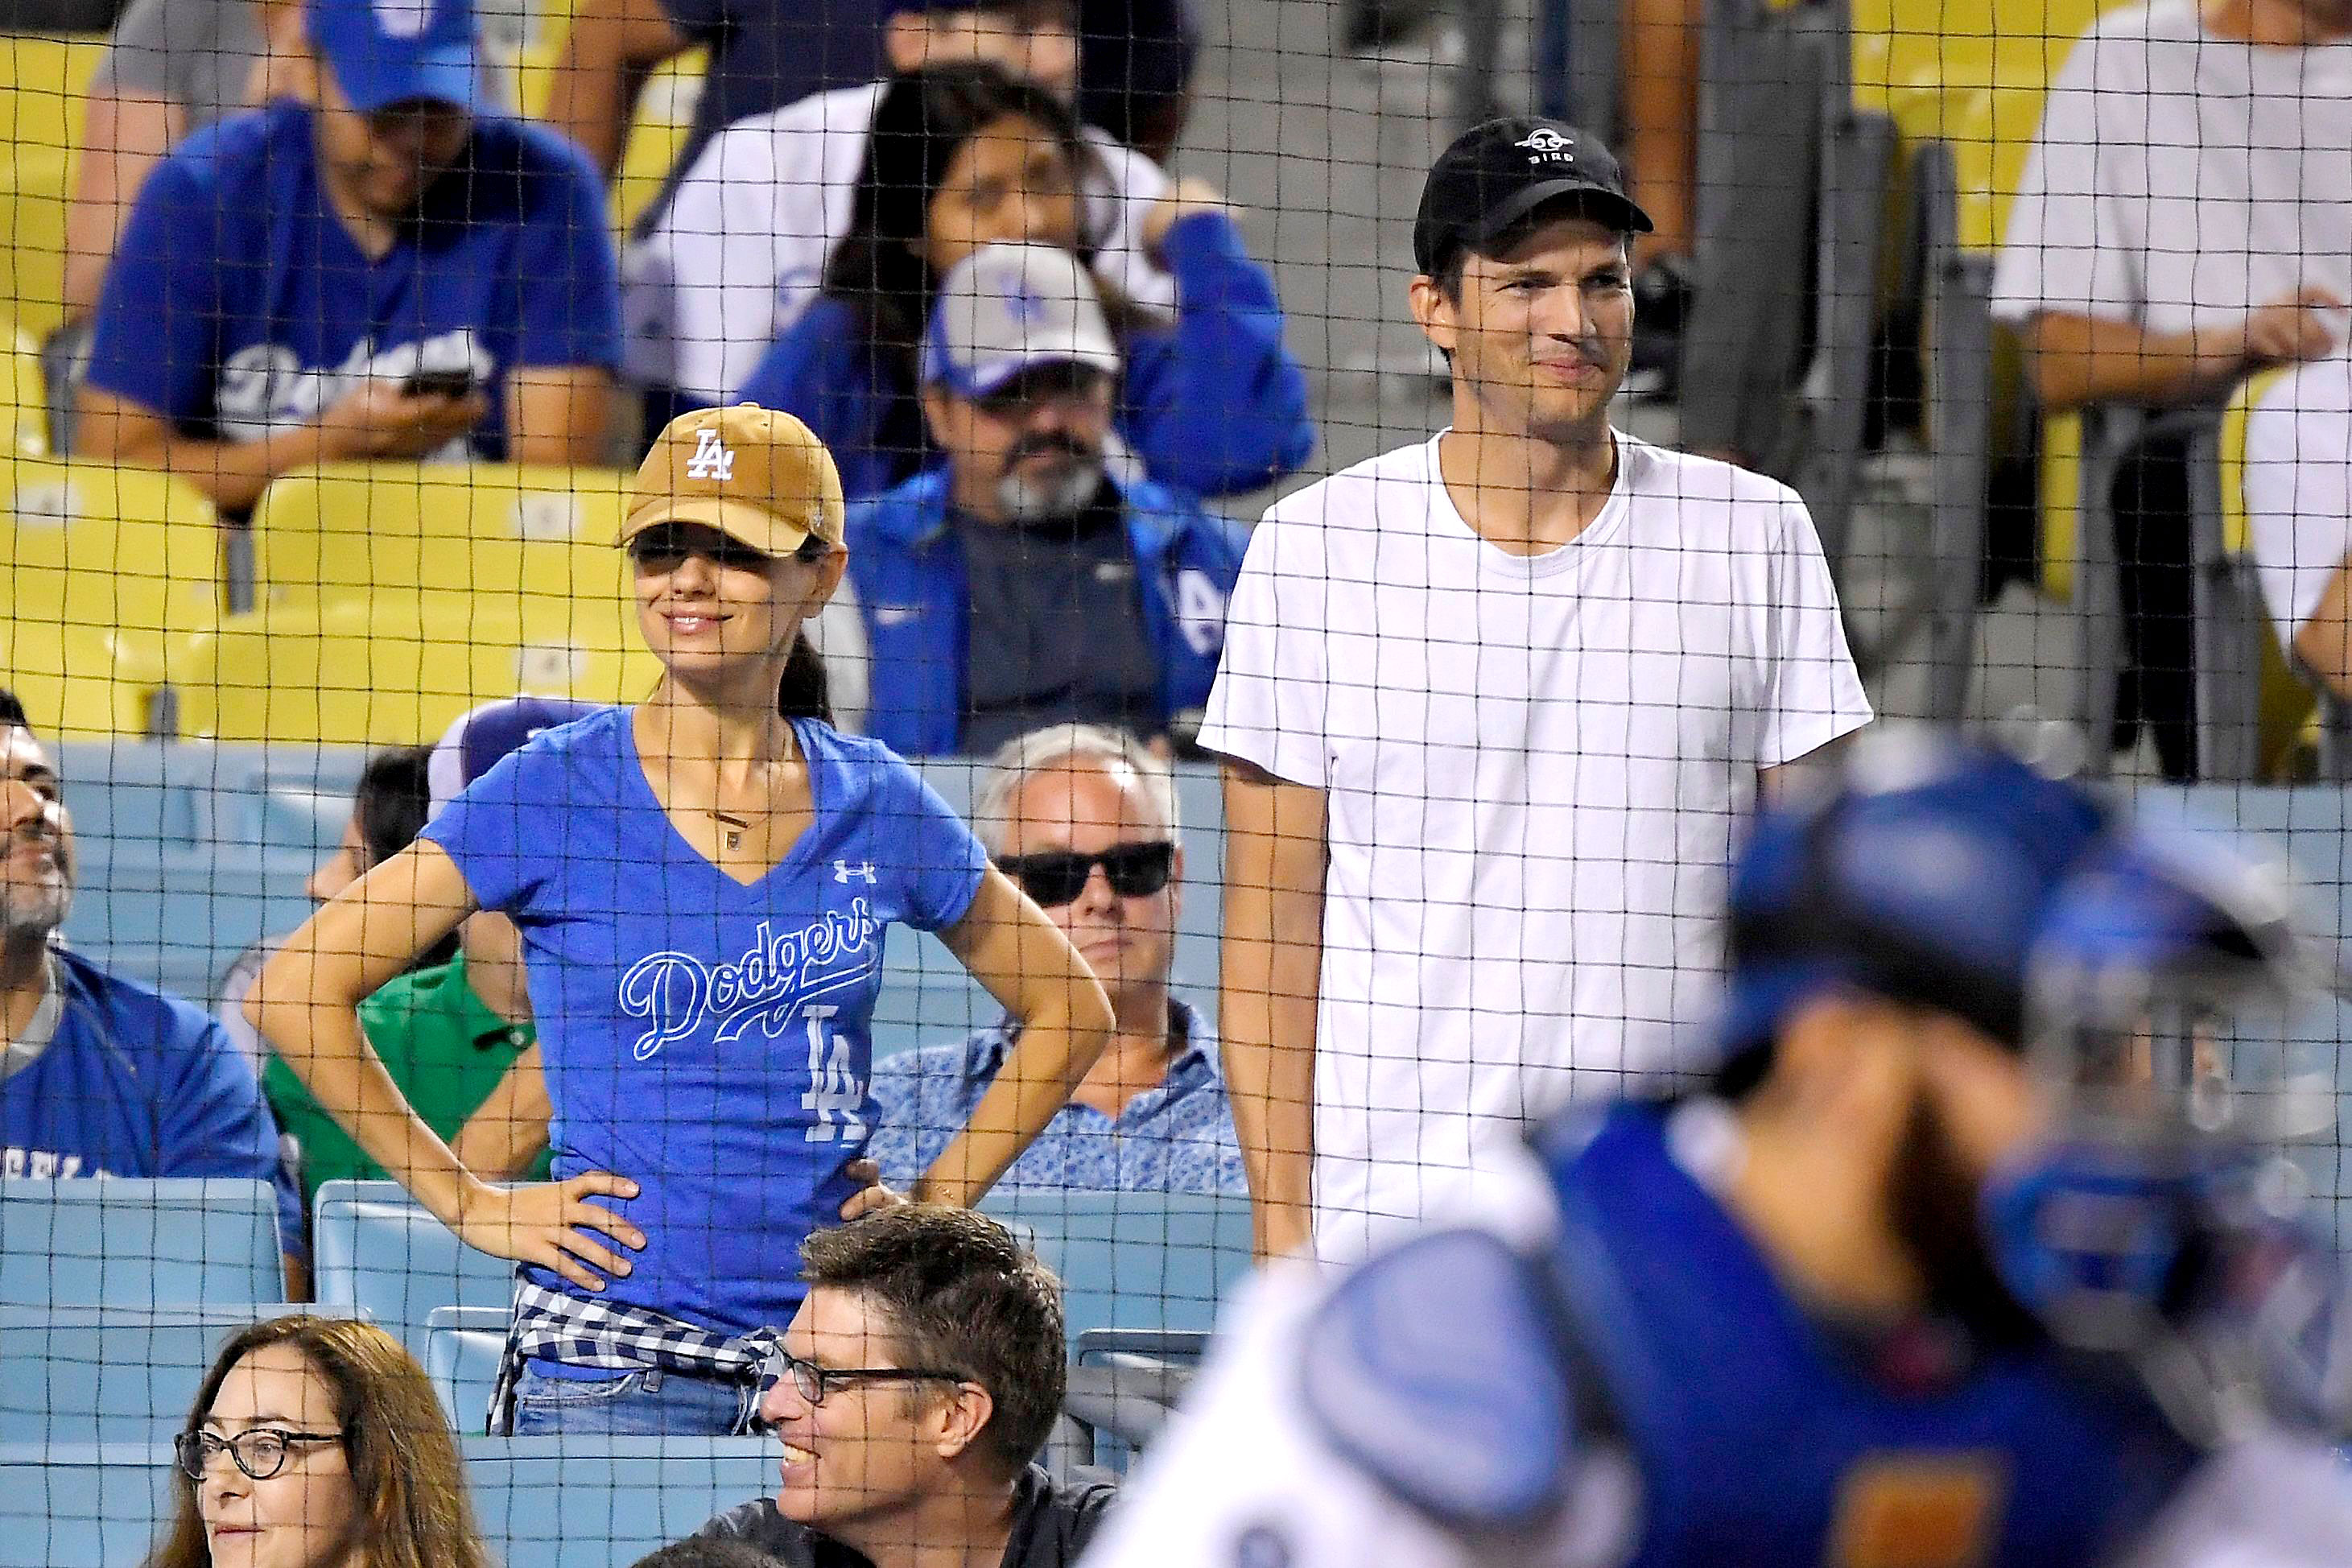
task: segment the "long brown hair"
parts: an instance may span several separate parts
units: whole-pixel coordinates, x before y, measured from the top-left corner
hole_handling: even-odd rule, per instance
[[[208,1415],[227,1375],[245,1356],[258,1349],[288,1344],[299,1351],[331,1387],[371,1568],[492,1568],[473,1515],[457,1445],[425,1374],[397,1340],[373,1325],[352,1320],[298,1314],[259,1322],[236,1333],[222,1349],[198,1390],[185,1429],[194,1431]],[[209,1568],[211,1559],[197,1504],[197,1485],[175,1470],[178,1480],[173,1521],[145,1568]]]

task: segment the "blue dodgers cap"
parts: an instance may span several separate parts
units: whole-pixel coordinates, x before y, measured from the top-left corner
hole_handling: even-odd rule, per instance
[[[309,37],[352,108],[368,114],[404,102],[432,100],[473,111],[484,106],[474,0],[308,0]]]
[[[1054,363],[1082,364],[1116,376],[1121,368],[1121,354],[1105,317],[1095,282],[1083,263],[1068,251],[1034,242],[985,246],[956,265],[942,281],[924,343],[923,378],[926,384],[941,384],[963,397],[985,397],[1033,366]]]
[[[2062,887],[2117,831],[2112,809],[2083,786],[2044,777],[2009,755],[1921,728],[1883,723],[1855,738],[1835,784],[1821,795],[1765,810],[1733,869],[1730,894],[1729,982],[1717,1032],[1723,1056],[1734,1058],[1769,1046],[1789,1013],[1824,990],[1854,990],[1954,1015],[2006,1044],[2023,1045],[2030,960]]]

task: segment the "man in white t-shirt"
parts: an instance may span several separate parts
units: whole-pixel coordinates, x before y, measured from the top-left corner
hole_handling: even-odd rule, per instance
[[[1477,1197],[1491,1159],[1572,1095],[1616,1093],[1676,1068],[1715,992],[1726,862],[1762,774],[1806,755],[1870,718],[1810,516],[1786,486],[1732,467],[1658,448],[1612,430],[1607,408],[1627,369],[1633,314],[1627,241],[1649,227],[1606,148],[1571,126],[1519,118],[1466,132],[1432,170],[1416,225],[1412,310],[1452,366],[1454,426],[1436,438],[1360,464],[1275,505],[1256,532],[1229,610],[1226,651],[1200,743],[1229,759],[1222,1018],[1232,1100],[1252,1184],[1260,1251],[1286,1253],[1310,1239],[1324,1257],[1354,1257],[1395,1223]]]
[[[688,403],[715,404],[732,398],[772,341],[817,297],[832,250],[848,232],[874,116],[888,81],[881,80],[816,94],[734,123],[713,136],[677,183],[659,221],[624,257],[624,309],[630,374],[644,384],[674,390]],[[971,4],[900,5],[885,31],[886,53],[897,71],[971,60],[995,65],[1068,100],[1077,92],[1078,61],[1075,0],[971,0]],[[1170,180],[1148,159],[1089,125],[1084,132],[1099,165],[1082,195],[1098,273],[1130,298],[1172,310],[1176,289],[1143,239],[1150,206],[1169,192]]]
[[[2294,367],[2264,388],[2250,425],[2245,484],[2262,581],[2282,642],[2341,689],[2352,690],[2344,563],[2352,542],[2346,470],[2352,448],[2352,357],[2347,357],[2347,301],[2352,301],[2352,0],[2162,0],[2103,16],[2067,57],[2046,100],[2038,137],[2011,212],[1993,284],[1995,316],[2023,327],[2034,390],[2047,410],[2100,403],[2160,407],[2219,402],[2245,375],[2273,366]],[[2174,578],[2129,588],[2147,615],[2187,615],[2186,555],[2146,564]],[[2151,626],[2141,652],[2189,646],[2184,626]],[[2121,541],[2128,573],[2140,545]]]

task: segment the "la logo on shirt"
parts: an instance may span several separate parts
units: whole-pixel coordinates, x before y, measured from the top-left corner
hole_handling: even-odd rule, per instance
[[[460,328],[414,342],[377,349],[372,339],[362,339],[336,369],[305,369],[294,349],[274,342],[253,343],[228,355],[219,365],[214,397],[219,430],[229,440],[252,441],[310,422],[371,376],[397,382],[419,372],[467,372],[478,385],[490,386],[498,366],[472,330]],[[435,456],[436,459],[463,458],[467,444],[462,437]]]

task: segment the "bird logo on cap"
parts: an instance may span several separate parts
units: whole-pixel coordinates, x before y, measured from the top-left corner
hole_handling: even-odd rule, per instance
[[[1553,159],[1574,163],[1572,142],[1549,127],[1539,127],[1514,145],[1531,151],[1531,162]]]

